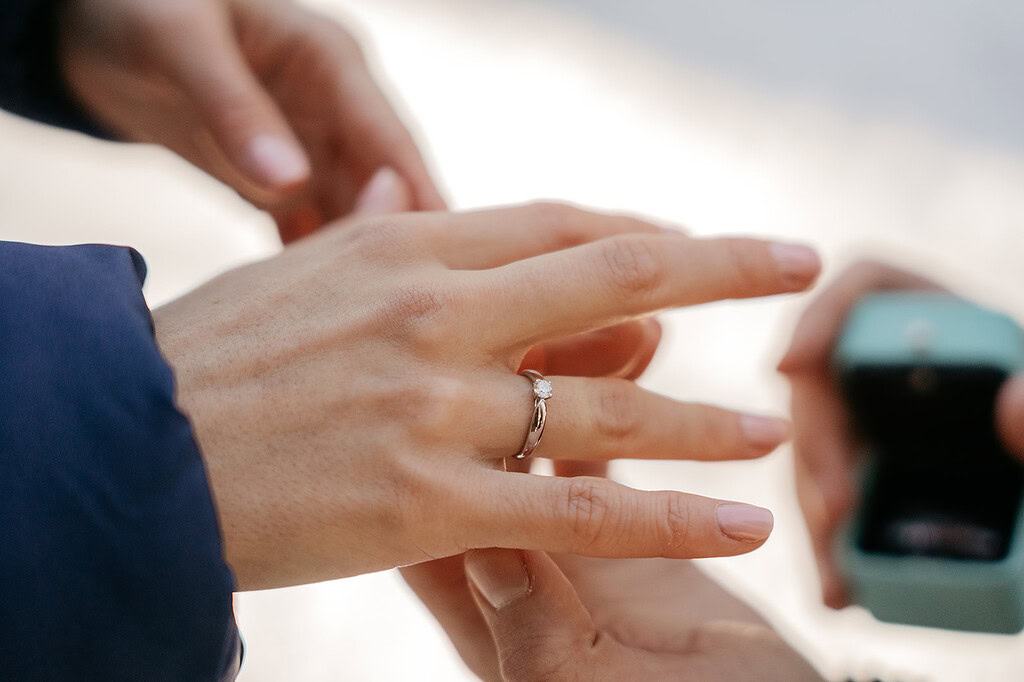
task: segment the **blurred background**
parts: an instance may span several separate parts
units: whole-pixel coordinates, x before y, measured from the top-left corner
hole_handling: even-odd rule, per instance
[[[661,0],[320,0],[313,3],[363,36],[378,68],[425,148],[454,206],[462,208],[547,197],[640,213],[705,234],[770,234],[810,242],[822,250],[830,273],[860,255],[876,256],[931,274],[965,293],[1023,318],[1024,244],[1024,40],[1024,5],[1003,0],[723,1]],[[269,219],[170,154],[155,148],[104,144],[0,114],[0,238],[45,243],[110,242],[136,245],[150,263],[147,297],[155,307],[230,266],[271,254],[280,248]],[[746,557],[701,562],[704,569],[753,604],[828,677],[897,680],[1017,680],[1024,669],[1022,638],[948,632],[878,623],[857,607],[834,613],[820,606],[814,569],[793,491],[790,452],[783,450],[759,462],[721,464],[625,462],[613,473],[638,488],[674,488],[762,504],[776,511],[776,531],[766,547]],[[248,647],[242,682],[348,680],[471,680],[439,629],[393,571],[313,586],[238,596],[236,613]],[[665,394],[775,413],[786,411],[785,386],[771,371],[805,298],[791,297],[767,301],[718,304],[666,315],[667,339],[643,383]]]

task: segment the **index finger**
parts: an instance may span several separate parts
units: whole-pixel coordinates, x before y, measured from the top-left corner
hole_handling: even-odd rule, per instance
[[[624,234],[521,261],[481,273],[488,280],[481,289],[488,305],[480,305],[486,343],[504,351],[531,346],[541,341],[595,329],[660,310],[732,298],[745,298],[800,291],[810,286],[820,270],[820,258],[807,246],[741,238],[693,239],[676,233],[665,232],[657,234],[637,233]]]

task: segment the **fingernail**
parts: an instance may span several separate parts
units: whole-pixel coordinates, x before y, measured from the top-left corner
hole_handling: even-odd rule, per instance
[[[771,247],[772,255],[776,262],[782,277],[787,284],[796,289],[802,288],[809,284],[817,275],[820,271],[821,263],[819,256],[812,248],[802,245],[795,244],[775,243]]]
[[[397,172],[386,166],[377,170],[364,187],[357,198],[355,204],[356,210],[382,205],[387,206],[390,202],[390,198],[399,179]]]
[[[742,504],[720,504],[716,509],[716,516],[721,532],[733,539],[745,542],[756,542],[761,541],[768,537],[772,530],[774,522],[773,514],[768,509]]]
[[[491,606],[497,610],[528,594],[531,589],[531,581],[522,556],[519,551],[508,549],[473,550],[467,554],[465,566],[467,577]]]
[[[741,420],[741,427],[745,437],[749,444],[758,448],[774,448],[787,439],[789,434],[789,425],[787,421],[781,419],[756,415],[742,415]]]
[[[310,167],[304,154],[292,143],[273,135],[258,135],[249,142],[248,157],[253,170],[259,174],[264,180],[277,187],[285,187],[302,181],[310,174]]]

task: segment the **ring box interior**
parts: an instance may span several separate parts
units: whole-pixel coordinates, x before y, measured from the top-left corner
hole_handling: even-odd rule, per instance
[[[1024,628],[1024,467],[1003,448],[995,428],[995,400],[1004,381],[1024,366],[1024,333],[1010,318],[948,295],[929,293],[891,293],[868,296],[851,312],[833,355],[836,378],[865,453],[859,508],[838,541],[838,558],[854,599],[883,621],[995,633],[1015,633]]]

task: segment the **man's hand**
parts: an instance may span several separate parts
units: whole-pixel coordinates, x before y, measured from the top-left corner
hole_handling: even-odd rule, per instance
[[[414,210],[436,210],[444,207],[413,140],[374,81],[356,41],[338,25],[285,0],[69,0],[61,22],[61,64],[72,91],[98,123],[126,139],[164,145],[235,188],[239,193],[273,214],[285,243],[349,213],[360,190],[375,171],[385,166],[395,169],[411,188]]]

